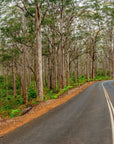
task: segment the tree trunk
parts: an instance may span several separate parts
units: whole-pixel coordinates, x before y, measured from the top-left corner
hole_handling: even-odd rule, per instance
[[[28,65],[27,63],[28,67],[27,69],[28,75],[27,74],[28,78],[28,89],[30,89],[31,81],[31,68],[30,70],[31,65],[31,61],[30,56],[31,58],[30,53],[30,51],[27,51],[27,57]]]
[[[64,53],[63,40],[63,9],[61,10],[60,23],[60,32],[61,36],[60,41],[60,82],[59,86],[60,90],[64,88],[65,84],[65,80],[64,67]]]
[[[41,7],[39,3],[36,5],[36,67],[37,71],[36,69],[37,81],[37,98],[40,98],[41,101],[43,101],[43,86],[42,71],[42,52],[41,37]]]
[[[53,81],[52,83],[52,64],[51,59],[52,58],[48,57],[48,88],[50,89],[54,88],[52,86]]]
[[[89,65],[89,57],[88,48],[87,50],[86,53],[87,51],[86,58],[86,76],[88,82],[89,80],[89,70],[90,72]]]
[[[8,101],[8,70],[6,70],[6,97]]]
[[[50,58],[48,56],[48,86],[49,90],[51,86],[50,77]]]
[[[96,78],[95,77],[95,44],[93,45],[93,49],[92,62],[92,79]]]
[[[16,99],[16,72],[14,59],[13,57],[12,69],[13,77],[13,94]]]
[[[67,54],[66,65],[66,85],[69,86],[69,53]]]
[[[53,68],[53,88],[55,92],[57,89],[57,61],[56,50],[55,43],[55,39],[53,39],[53,61],[54,59]]]
[[[77,59],[75,61],[75,83],[79,82],[78,78],[79,76],[78,70],[79,72],[78,67],[79,67],[78,64],[78,56]]]
[[[22,57],[23,67],[22,71],[23,69],[22,76],[22,87],[23,101],[24,105],[28,100],[27,91],[27,58],[26,54],[27,56],[26,51],[26,46],[23,46],[23,52]],[[24,10],[23,17],[23,22],[24,36],[26,35],[26,21],[25,16],[25,12]]]

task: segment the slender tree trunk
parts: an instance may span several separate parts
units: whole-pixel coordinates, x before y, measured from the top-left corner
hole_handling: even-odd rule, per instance
[[[45,88],[47,84],[47,68],[46,59],[44,55],[43,60],[43,84]]]
[[[50,77],[50,58],[48,56],[48,86],[49,90],[51,86]]]
[[[95,43],[93,46],[93,50],[92,63],[92,79],[96,78],[95,77]]]
[[[70,76],[69,71],[69,53],[67,54],[66,65],[66,85],[69,86],[69,74]]]
[[[57,61],[56,50],[55,43],[55,39],[53,39],[53,47],[54,45],[53,50],[53,58],[54,62],[53,67],[53,88],[55,92],[57,89]]]
[[[22,89],[23,97],[23,101],[24,105],[28,100],[27,91],[27,59],[26,46],[23,46],[23,52],[22,56],[23,66],[22,81]],[[23,17],[23,22],[24,36],[26,35],[26,21],[25,16],[25,12],[24,10]]]
[[[43,101],[43,86],[42,71],[42,52],[41,37],[41,5],[38,3],[36,6],[36,70],[37,68],[36,73],[37,77],[36,75],[37,79],[37,98],[40,97],[40,100]]]
[[[79,69],[78,62],[78,56],[75,62],[75,83],[80,82],[78,81],[79,73],[78,70],[79,72],[78,67]]]
[[[57,52],[55,44],[55,39],[56,35],[54,30],[52,30],[52,36],[53,34],[52,40],[53,50],[52,48],[53,54],[53,89],[56,93],[57,87]],[[53,2],[52,6],[53,4],[53,11],[54,9],[53,14],[53,17],[57,17],[55,15],[55,10],[54,10],[55,5]],[[54,23],[54,27],[55,29],[55,25]]]
[[[88,47],[86,50],[87,54],[86,55],[86,73],[87,81],[89,81],[89,70],[90,72],[89,65],[89,58]]]
[[[28,69],[28,89],[30,89],[31,81],[31,71],[32,70]]]
[[[65,79],[64,66],[64,53],[63,40],[63,7],[61,11],[60,22],[60,31],[61,35],[60,44],[60,82],[59,87],[61,91],[62,87],[63,89],[65,85]]]
[[[52,77],[53,71],[52,73],[52,68],[53,66],[52,65],[51,58],[48,57],[48,88],[51,89],[53,88],[53,83],[52,85],[53,82]]]
[[[6,97],[8,101],[8,69],[6,72]]]
[[[16,99],[16,71],[14,59],[13,57],[12,67],[13,79],[13,94]]]
[[[28,67],[27,69],[28,75],[27,74],[28,78],[28,89],[30,89],[31,81],[31,68],[30,70],[31,65],[31,61],[30,56],[31,58],[30,53],[30,51],[27,51],[27,57],[28,65],[27,63]]]

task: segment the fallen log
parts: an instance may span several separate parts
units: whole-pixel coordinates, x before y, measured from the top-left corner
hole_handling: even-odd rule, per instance
[[[21,115],[23,115],[30,111],[32,108],[33,107],[27,107],[29,108],[25,108],[21,113]]]

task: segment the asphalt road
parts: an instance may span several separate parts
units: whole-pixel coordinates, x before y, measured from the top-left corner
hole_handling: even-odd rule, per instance
[[[60,106],[57,107],[40,117],[20,127],[9,133],[3,137],[0,138],[0,144],[114,144],[113,137],[114,119],[113,106],[111,109],[110,106],[111,104],[114,105],[114,85],[112,85],[112,81],[106,81],[102,86],[102,82],[99,82],[95,83],[76,96]],[[108,97],[107,95],[106,93],[108,93]],[[109,101],[110,98],[110,103]]]

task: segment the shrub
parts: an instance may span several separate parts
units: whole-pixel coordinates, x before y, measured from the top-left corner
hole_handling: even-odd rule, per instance
[[[61,90],[58,94],[52,95],[51,96],[52,99],[55,99],[60,95],[67,91],[69,89],[74,87],[72,86],[65,86],[65,88]]]
[[[22,95],[18,95],[16,99],[16,104],[19,105],[23,104],[23,99]]]
[[[86,83],[86,76],[82,75],[83,76],[79,77],[79,83],[82,84]]]
[[[29,91],[28,92],[28,100],[30,100],[32,98],[33,99],[37,97],[37,94],[34,88],[30,87]]]
[[[18,76],[16,79],[16,88],[20,90],[21,88],[20,78]]]
[[[75,82],[74,86],[78,86],[80,84],[76,83]]]
[[[5,78],[2,74],[0,77],[0,83],[3,83],[5,79]]]
[[[55,99],[59,96],[57,95],[52,95],[51,98],[53,99]]]
[[[94,80],[90,77],[88,81],[90,81],[88,82],[92,81]]]
[[[15,109],[11,111],[10,116],[12,118],[18,116],[22,115],[21,114],[21,110]]]
[[[37,105],[38,103],[38,101],[32,101],[33,106],[34,105]]]
[[[73,87],[74,86],[65,86],[65,88],[61,90],[64,92],[65,92],[69,89]]]

